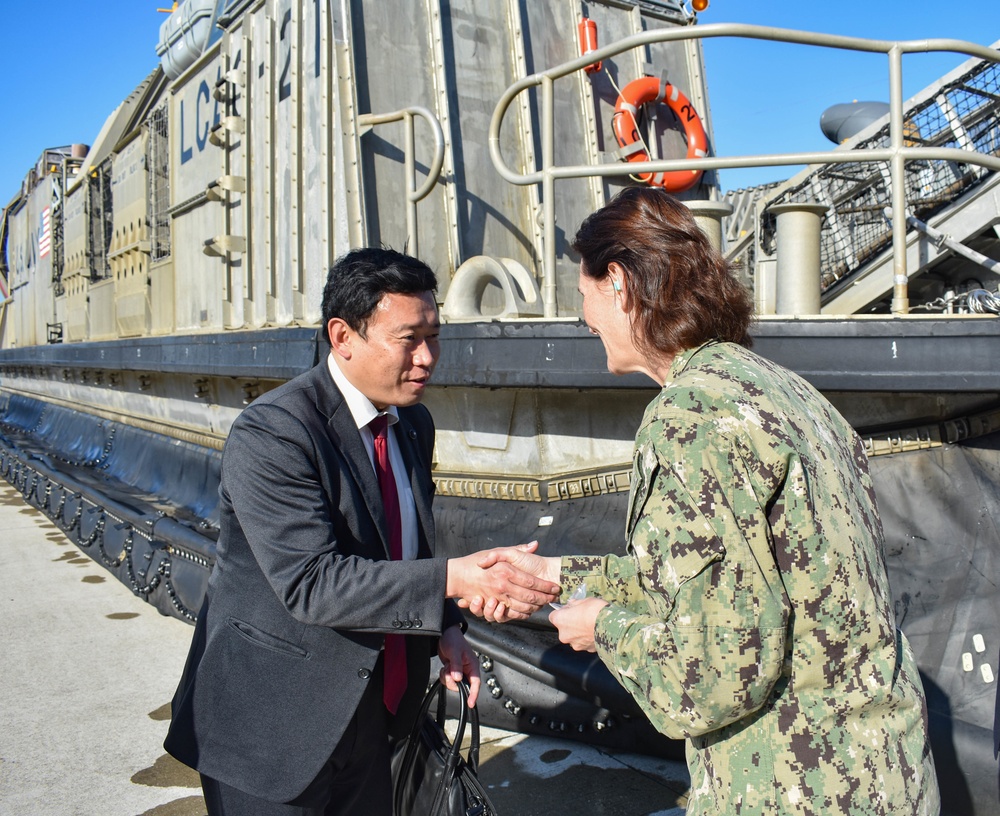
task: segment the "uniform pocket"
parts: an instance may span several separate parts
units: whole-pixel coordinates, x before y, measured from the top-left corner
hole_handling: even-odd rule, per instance
[[[636,452],[633,464],[626,525],[626,539],[630,540],[639,518],[653,488],[660,466],[656,458],[655,453],[651,448],[645,448]]]

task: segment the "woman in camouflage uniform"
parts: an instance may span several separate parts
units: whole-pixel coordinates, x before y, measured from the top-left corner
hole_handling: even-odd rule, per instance
[[[863,445],[851,427],[817,391],[798,376],[748,351],[752,301],[681,203],[657,188],[628,188],[583,223],[573,245],[582,257],[579,285],[586,324],[603,340],[611,373],[644,372],[663,387],[647,408],[636,438],[626,532],[627,556],[547,558],[522,556],[536,572],[562,584],[566,606],[550,614],[562,641],[579,650],[595,651],[664,735],[687,739],[691,783],[687,816],[706,814],[938,814],[939,797],[927,731],[926,704],[912,652],[895,623],[885,568],[883,533]],[[586,599],[568,600],[582,583]],[[503,608],[479,610],[503,620]]]

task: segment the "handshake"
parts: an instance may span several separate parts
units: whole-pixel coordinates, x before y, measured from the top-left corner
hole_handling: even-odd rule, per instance
[[[448,597],[456,599],[459,606],[494,623],[525,619],[546,604],[556,605],[548,620],[556,628],[560,641],[578,651],[596,652],[595,631],[597,616],[608,602],[599,597],[587,597],[581,585],[564,606],[557,604],[562,590],[558,583],[562,560],[557,557],[545,557],[535,554],[539,542],[534,541],[527,544],[483,551],[448,561]]]
[[[457,599],[459,606],[494,622],[524,619],[547,604],[557,602],[562,591],[559,584],[560,558],[535,555],[539,542],[533,541],[527,544],[481,551],[464,557],[449,559],[447,571],[447,597]]]

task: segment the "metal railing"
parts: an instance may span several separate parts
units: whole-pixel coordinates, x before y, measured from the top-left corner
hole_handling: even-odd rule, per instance
[[[892,241],[891,221],[883,216],[891,201],[889,169],[885,164],[858,163],[810,168],[785,182],[778,193],[767,197],[767,206],[800,201],[817,201],[830,207],[822,229],[820,287],[823,294],[841,292],[867,264],[881,262],[883,251]],[[1000,63],[976,62],[959,68],[936,81],[908,101],[904,114],[906,146],[958,147],[992,155],[1000,155]],[[927,220],[989,177],[983,167],[948,161],[907,163],[905,178],[908,225],[915,228],[912,216]],[[890,143],[888,115],[868,129],[850,140],[845,146],[861,150]],[[765,213],[758,227],[761,248],[769,255],[774,220]]]
[[[404,121],[404,167],[407,208],[406,212],[407,234],[407,251],[415,257],[419,257],[419,250],[416,209],[417,202],[427,196],[438,182],[445,157],[445,146],[443,130],[439,121],[431,111],[421,106],[412,106],[395,112],[380,114],[363,114],[358,117],[358,125],[362,128],[367,128],[396,121]],[[414,116],[419,116],[426,120],[431,127],[434,139],[434,156],[427,173],[424,184],[417,188],[415,184],[415,159]]]
[[[906,265],[906,193],[904,170],[906,161],[941,160],[982,166],[990,170],[1000,170],[1000,157],[965,149],[936,146],[919,146],[908,143],[903,109],[902,62],[903,54],[945,51],[963,54],[995,63],[1000,62],[1000,52],[983,46],[954,39],[936,39],[905,41],[874,40],[741,24],[713,24],[646,31],[620,40],[549,69],[529,75],[510,86],[495,107],[489,129],[489,149],[494,166],[503,179],[518,186],[542,185],[543,261],[542,293],[546,317],[556,316],[556,282],[554,186],[558,179],[619,176],[697,169],[710,170],[774,166],[887,162],[891,187],[893,268],[893,314],[908,312],[908,279]],[[658,160],[600,165],[555,165],[554,81],[581,70],[585,66],[652,43],[731,36],[881,54],[887,55],[890,102],[888,145],[846,150]],[[513,100],[522,92],[540,86],[541,166],[532,173],[519,173],[506,166],[500,148],[500,133],[504,117]]]

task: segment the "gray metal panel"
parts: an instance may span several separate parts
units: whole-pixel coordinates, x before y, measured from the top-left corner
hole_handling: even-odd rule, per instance
[[[404,0],[400,2],[354,3],[352,9],[354,63],[359,79],[355,87],[359,113],[386,114],[417,105],[428,109],[445,125],[449,111],[447,96],[440,91],[450,79],[447,67],[439,64],[443,53],[434,39],[441,26],[436,2],[415,3]],[[369,243],[382,243],[402,251],[407,239],[404,159],[405,147],[403,122],[394,122],[373,127],[361,139]],[[420,256],[438,273],[442,295],[455,266],[458,240],[446,198],[453,179],[446,178],[416,206]],[[417,187],[423,182],[434,153],[433,135],[425,123],[418,121],[415,130],[415,163]]]
[[[223,304],[226,269],[224,258],[206,253],[206,245],[225,232],[225,213],[221,203],[205,198],[206,190],[223,174],[224,151],[210,140],[211,129],[221,121],[224,104],[212,95],[221,74],[220,48],[217,44],[171,87],[169,123],[171,148],[170,189],[172,215],[172,250],[174,266],[175,328],[181,332],[220,330],[224,324]]]
[[[1000,372],[993,363],[1000,355],[1000,322],[995,318],[955,318],[951,319],[769,320],[760,323],[754,331],[754,351],[796,372],[824,391],[989,392],[1000,390]],[[445,326],[442,335],[442,357],[433,379],[436,386],[611,388],[655,388],[649,379],[641,375],[614,376],[608,373],[601,340],[590,335],[582,323],[518,323],[453,324]]]
[[[754,331],[754,351],[798,373],[822,391],[979,393],[1000,392],[1000,370],[992,363],[1000,357],[1000,321],[995,317],[963,317],[924,319],[799,319],[762,321]],[[442,327],[442,355],[433,378],[436,387],[656,389],[654,383],[642,374],[618,376],[608,373],[603,345],[581,322],[532,321],[447,324]],[[230,373],[265,378],[294,375],[309,368],[315,356],[315,328],[288,328],[250,332],[136,339],[126,347],[113,342],[0,349],[0,365],[38,365],[180,372]]]
[[[224,175],[242,178],[244,185],[243,191],[234,190],[224,198],[224,231],[226,235],[243,237],[246,242],[244,251],[231,255],[226,273],[226,282],[224,295],[225,327],[229,329],[241,329],[252,325],[249,295],[249,250],[252,239],[248,222],[252,203],[248,190],[245,81],[239,81],[246,73],[242,28],[224,33],[220,50],[221,72],[226,81],[218,90],[223,94],[226,122],[241,122],[239,126],[226,128],[220,135],[222,143]]]
[[[306,4],[299,25],[300,39],[299,52],[302,120],[298,140],[301,156],[299,176],[300,182],[300,243],[299,295],[301,303],[297,311],[297,318],[310,323],[321,323],[322,293],[333,250],[329,232],[332,206],[330,170],[332,158],[327,133],[332,130],[331,118],[334,99],[327,81],[331,70],[328,30],[329,18],[329,3]]]
[[[212,91],[220,75],[219,49],[217,45],[171,87],[170,105],[171,153],[171,198],[174,206],[203,194],[210,183],[221,175],[222,163],[220,149],[209,141],[210,129],[221,121],[222,103],[212,97]]]
[[[15,213],[10,213],[7,253],[10,272],[8,283],[13,301],[10,305],[8,319],[12,320],[17,344],[47,343],[47,323],[54,320],[52,276],[54,209],[56,199],[54,187],[59,177],[46,174],[30,192],[24,205]],[[44,249],[40,243],[43,230],[42,220],[45,209],[49,209],[49,226],[48,249]]]
[[[294,321],[319,322],[323,286],[332,257],[344,247],[337,247],[336,229],[348,230],[346,223],[335,225],[337,204],[345,195],[343,191],[357,188],[334,170],[343,167],[340,149],[342,105],[354,108],[337,94],[336,48],[341,39],[332,29],[344,21],[335,21],[327,3],[282,1],[254,5],[230,30],[231,65],[240,57],[242,69],[235,74],[241,83],[239,111],[245,131],[232,165],[241,167],[248,191],[240,199],[248,209],[241,219],[248,247],[242,258],[247,299],[245,326],[288,325]]]
[[[995,365],[1000,353],[1000,321],[995,317],[938,317],[906,320],[870,319],[764,321],[755,331],[755,351],[799,373],[821,390],[922,392],[982,392],[1000,390],[1000,369]]]
[[[450,103],[453,115],[451,135],[455,152],[456,178],[462,192],[458,217],[464,259],[479,254],[513,258],[529,269],[535,268],[535,213],[531,191],[502,183],[492,169],[487,140],[493,103],[518,76],[512,57],[516,48],[523,47],[514,40],[525,35],[523,31],[512,32],[508,26],[508,3],[503,0],[460,0],[450,4],[450,18],[446,21],[444,33],[445,52],[451,61],[448,68],[453,84],[450,90]],[[525,142],[524,124],[518,126],[512,117],[512,126],[500,135],[506,155],[523,155],[521,147]]]
[[[262,379],[289,379],[309,369],[317,359],[317,332],[312,327],[155,338],[138,338],[126,344],[116,341],[48,345],[0,350],[0,365],[43,366],[51,368],[94,369],[252,377]]]

